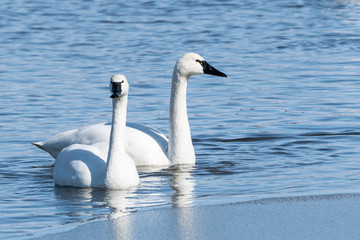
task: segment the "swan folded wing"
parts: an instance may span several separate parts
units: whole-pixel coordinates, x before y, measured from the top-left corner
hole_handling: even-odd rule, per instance
[[[65,148],[73,144],[83,144],[90,145],[99,142],[108,142],[110,137],[111,123],[99,123],[101,124],[96,124],[88,126],[78,129],[69,130],[62,133],[56,135],[50,138],[44,142],[37,142],[32,144],[47,152],[54,158],[56,159],[59,153]]]
[[[100,186],[103,178],[105,167],[106,169],[106,160],[107,152],[103,150],[109,145],[105,143],[97,143],[92,145],[74,144],[67,147],[62,150],[59,154],[56,160],[53,175],[56,184],[62,186],[89,187]]]
[[[138,130],[148,135],[156,141],[161,148],[164,153],[167,153],[167,149],[168,141],[167,137],[162,133],[159,131],[146,125],[142,124],[127,122],[126,126]]]
[[[125,142],[126,146],[126,151],[128,154],[135,162],[137,166],[152,165],[169,165],[170,163],[167,157],[167,138],[160,132],[143,124],[131,123],[127,123],[126,132],[126,138]],[[110,138],[111,123],[101,123],[88,126],[78,129],[71,130],[61,133],[50,138],[46,142],[32,143],[36,146],[49,153],[52,157],[56,159],[59,153],[65,148],[74,144],[80,144],[89,145],[100,142],[108,143]],[[107,155],[108,146],[107,145],[104,149]]]
[[[111,123],[99,123],[101,124],[96,124],[88,126],[78,129],[74,137],[74,142],[89,145],[99,142],[109,142],[110,136],[111,127]]]
[[[163,165],[168,165],[171,163],[167,157],[167,149],[168,141],[166,137],[161,133],[154,129],[142,124],[132,123],[128,122],[126,130],[126,151],[132,159],[134,159],[136,166]]]
[[[75,143],[73,136],[75,135],[78,130],[74,129],[75,130],[69,130],[65,132],[56,135],[50,138],[44,142],[32,143],[36,146],[49,153],[52,157],[56,159],[59,153],[65,148]]]

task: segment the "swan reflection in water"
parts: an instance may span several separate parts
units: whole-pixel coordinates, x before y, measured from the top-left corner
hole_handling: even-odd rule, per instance
[[[194,232],[195,223],[194,218],[194,212],[186,207],[191,207],[193,202],[194,197],[195,183],[196,185],[195,179],[192,174],[195,170],[195,166],[191,166],[183,165],[175,168],[170,178],[170,185],[174,192],[172,195],[172,205],[175,209],[175,225],[173,230],[176,238],[187,240],[185,239],[194,239],[194,236],[189,235],[190,232]]]
[[[78,222],[82,220],[88,220],[90,214],[95,217],[107,214],[110,207],[111,211],[107,216],[108,224],[98,233],[103,232],[113,239],[130,239],[139,235],[139,230],[146,228],[159,228],[158,224],[166,219],[170,216],[172,225],[171,230],[178,237],[185,239],[192,238],[186,234],[191,231],[194,227],[194,218],[193,211],[189,210],[193,203],[194,193],[196,183],[192,173],[196,170],[194,165],[183,165],[164,169],[158,168],[150,170],[140,169],[140,175],[143,175],[139,188],[134,188],[126,190],[111,190],[91,188],[86,188],[82,189],[69,187],[55,187],[56,198],[60,202],[59,207],[63,207],[64,211],[73,222]],[[159,222],[149,222],[138,218],[136,214],[131,214],[141,208],[154,207],[168,205],[171,200],[172,212],[168,212],[164,215],[164,219],[159,219]],[[171,189],[170,195],[165,189]]]
[[[192,175],[192,173],[195,169],[195,167],[191,165],[183,165],[172,168],[174,169],[170,177],[170,185],[174,192],[172,195],[172,206],[175,207],[184,207],[191,206],[191,205],[193,201],[193,197],[195,186],[195,180]]]
[[[131,239],[132,233],[132,219],[125,216],[137,211],[134,207],[133,199],[136,199],[136,188],[124,190],[114,190],[90,188],[59,187],[55,187],[55,191],[56,199],[60,202],[59,207],[63,208],[66,214],[68,219],[67,223],[73,222],[76,223],[85,221],[89,221],[89,216],[93,216],[93,219],[98,219],[98,216],[102,216],[107,215],[106,220],[109,220],[108,224],[103,224],[99,227],[95,224],[96,230],[86,234],[94,235],[93,237],[99,236],[99,239],[105,236],[109,236],[112,239]],[[87,235],[84,233],[80,233],[80,236]],[[109,206],[111,210],[109,215]]]

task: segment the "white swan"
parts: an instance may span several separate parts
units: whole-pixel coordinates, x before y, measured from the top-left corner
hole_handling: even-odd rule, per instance
[[[172,80],[169,117],[169,140],[161,133],[145,125],[132,123],[127,123],[126,134],[126,142],[125,147],[127,152],[134,160],[137,166],[156,165],[189,164],[195,163],[195,154],[192,142],[187,112],[186,98],[187,84],[190,77],[197,74],[206,74],[224,77],[227,75],[219,71],[214,68],[209,64],[199,55],[195,53],[185,53],[177,62],[174,68]],[[62,149],[67,146],[75,143],[90,144],[101,141],[106,141],[109,139],[110,125],[105,123],[87,126],[83,128],[68,131],[57,135],[44,142],[32,143],[36,146],[46,151],[55,158]]]
[[[110,140],[109,144],[102,142],[95,143],[90,145],[78,144],[73,144],[63,149],[58,155],[55,162],[55,166],[53,172],[53,176],[56,184],[62,186],[87,187],[97,187],[115,189],[125,189],[139,185],[139,176],[135,164],[125,151],[125,137],[126,119],[127,101],[129,86],[124,75],[118,74],[111,77],[111,87],[113,103],[113,113]]]

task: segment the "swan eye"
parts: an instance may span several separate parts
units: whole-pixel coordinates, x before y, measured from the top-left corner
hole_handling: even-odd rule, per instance
[[[201,61],[197,59],[196,62],[199,62],[202,66],[204,64],[203,61]]]

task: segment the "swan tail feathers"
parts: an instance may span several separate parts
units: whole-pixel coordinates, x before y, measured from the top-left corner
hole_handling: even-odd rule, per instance
[[[42,142],[32,142],[31,144],[45,151],[46,151],[43,145],[45,144]]]

